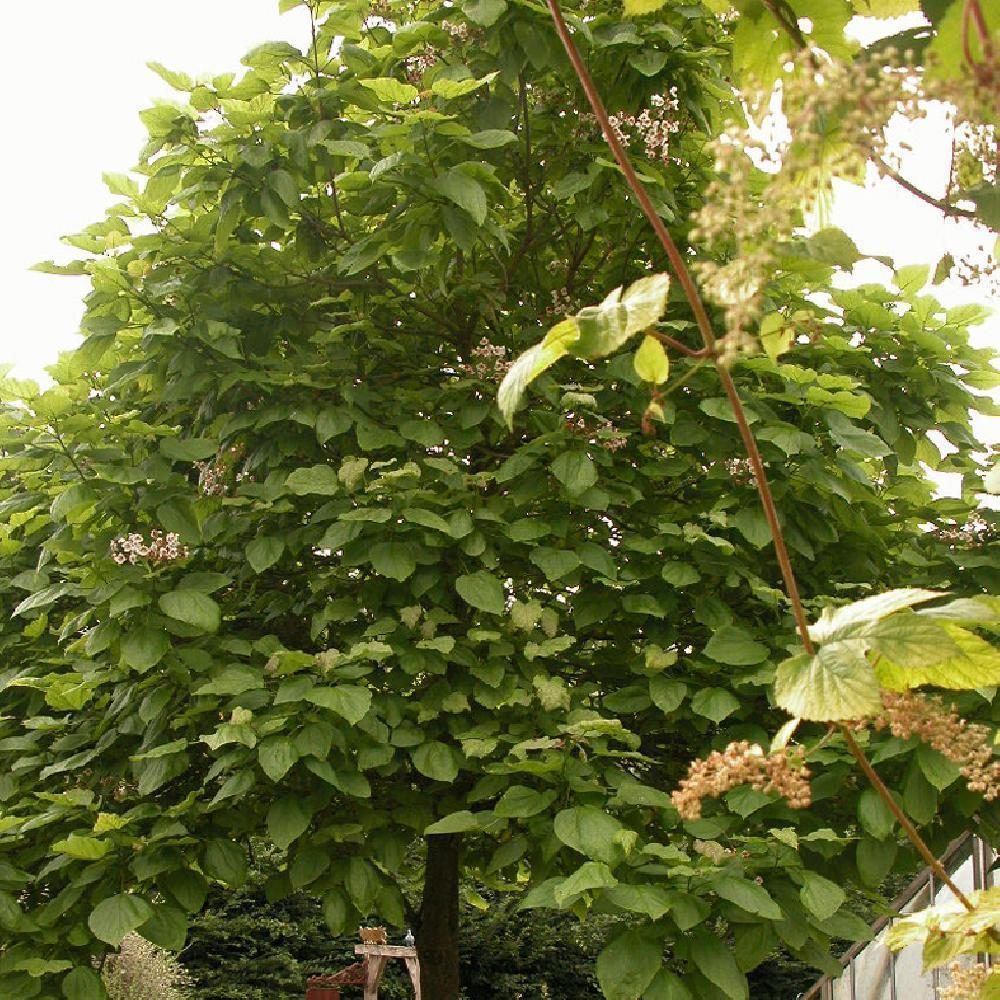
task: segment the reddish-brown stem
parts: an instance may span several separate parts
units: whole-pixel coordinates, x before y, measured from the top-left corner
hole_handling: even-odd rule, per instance
[[[848,727],[841,725],[839,729],[845,738],[850,751],[870,782],[896,818],[908,838],[937,878],[950,889],[961,904],[970,911],[974,908],[972,903],[950,877],[939,860],[930,850],[869,761]]]
[[[647,334],[660,342],[689,357],[699,359],[707,358],[710,355],[708,349],[703,347],[699,349],[692,348],[671,336],[655,330],[648,330]]]
[[[811,656],[815,653],[801,599],[761,456],[728,367],[719,358],[716,339],[706,309],[683,258],[655,209],[627,154],[612,128],[607,111],[562,15],[558,0],[546,0],[557,31],[605,137],[626,180],[662,245],[693,312],[704,343],[704,354],[712,357],[729,401],[756,480],[756,485],[772,535],[779,564],[803,646]],[[841,730],[854,757],[871,784],[899,822],[907,837],[940,880],[947,885],[966,909],[973,910],[972,904],[952,880],[893,797],[846,726],[840,725]],[[978,9],[977,0],[967,0],[967,6],[974,3]],[[692,349],[684,347],[683,353],[690,354]]]
[[[693,312],[707,354],[713,357],[721,381],[732,408],[739,432],[750,461],[757,487],[771,532],[780,569],[803,645],[810,654],[815,651],[808,632],[808,624],[762,460],[737,391],[728,369],[717,355],[717,341],[705,306],[681,254],[652,203],[629,158],[611,125],[608,113],[562,15],[558,0],[546,0],[558,33],[605,137],[628,184],[662,245],[675,275]]]

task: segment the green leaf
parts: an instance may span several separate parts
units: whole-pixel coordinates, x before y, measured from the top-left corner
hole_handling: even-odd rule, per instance
[[[164,438],[160,444],[160,451],[169,458],[182,461],[193,462],[207,459],[215,456],[219,448],[218,442],[212,439],[194,438]]]
[[[745,631],[735,626],[726,625],[716,630],[704,649],[704,654],[717,662],[732,665],[753,665],[768,659],[769,651],[767,647],[751,639]]]
[[[160,609],[171,618],[207,632],[216,632],[221,625],[221,611],[218,604],[212,598],[195,590],[181,589],[163,594],[158,601]]]
[[[624,0],[624,12],[627,17],[637,17],[652,13],[662,8],[666,4],[667,0]]]
[[[165,950],[177,952],[183,949],[188,931],[188,920],[183,912],[173,907],[161,903],[155,907],[153,915],[138,928],[138,933],[147,940]]]
[[[467,212],[478,225],[482,226],[486,219],[488,207],[486,194],[482,186],[472,177],[458,168],[454,168],[434,181],[434,187],[440,194],[454,203]]]
[[[276,846],[285,850],[308,829],[313,814],[312,810],[300,796],[285,796],[272,803],[267,813],[267,828],[269,837]]]
[[[943,596],[938,592],[914,588],[895,590],[869,597],[835,609],[825,608],[817,622],[809,628],[810,637],[816,642],[824,643],[859,635],[869,623],[876,622],[899,610]]]
[[[96,938],[117,948],[127,934],[134,932],[153,915],[153,908],[148,902],[140,897],[126,893],[104,899],[93,910],[88,919],[88,925]]]
[[[462,9],[472,21],[484,27],[491,27],[501,17],[508,7],[506,0],[467,0],[462,5]]]
[[[480,821],[475,814],[467,810],[462,810],[448,815],[425,828],[424,835],[461,833],[481,830]]]
[[[642,1000],[695,1000],[683,982],[676,974],[666,969],[661,969],[642,996]]]
[[[623,851],[615,839],[624,829],[618,821],[599,808],[592,806],[581,806],[563,810],[556,816],[553,829],[557,838],[569,847],[590,858],[602,861],[612,866],[622,861]]]
[[[162,877],[164,888],[181,907],[190,913],[196,913],[200,911],[206,901],[208,890],[208,884],[205,878],[198,872],[188,869],[180,869],[166,874]]]
[[[772,920],[781,920],[784,915],[780,907],[763,887],[744,879],[723,875],[712,882],[712,887],[718,896],[735,904],[747,912]]]
[[[379,575],[391,578],[400,581],[404,581],[412,575],[416,568],[416,563],[413,552],[413,547],[406,543],[400,542],[383,542],[371,547],[370,556],[372,566]]]
[[[243,848],[230,840],[215,840],[210,842],[206,848],[202,866],[206,875],[220,881],[233,888],[238,888],[245,883],[248,875],[246,858]]]
[[[858,816],[862,829],[878,840],[884,840],[889,836],[894,828],[896,820],[889,808],[874,788],[865,788],[860,796],[858,806]]]
[[[593,461],[585,452],[570,451],[561,453],[549,467],[552,473],[571,495],[576,496],[584,492],[597,482],[597,470]]]
[[[599,954],[596,965],[597,978],[604,996],[611,1000],[638,1000],[660,970],[662,963],[662,944],[650,934],[637,930],[627,930],[614,938]]]
[[[687,693],[687,687],[685,683],[679,680],[659,675],[650,678],[649,684],[650,696],[654,704],[666,715],[672,714],[680,705]]]
[[[121,642],[121,658],[124,663],[140,673],[145,673],[158,663],[170,648],[170,639],[164,630],[147,627],[138,627],[130,631]]]
[[[470,78],[462,80],[454,80],[441,77],[435,79],[431,86],[431,91],[435,96],[439,96],[445,99],[452,99],[466,95],[488,84],[496,77],[497,73],[491,73],[486,77],[479,79]]]
[[[659,321],[665,311],[670,282],[669,274],[661,273],[642,277],[623,292],[621,288],[616,288],[597,306],[585,307],[575,315],[580,334],[572,352],[580,357],[591,359],[607,356],[623,345],[628,339]]]
[[[634,356],[633,362],[636,373],[645,381],[656,385],[667,381],[669,375],[670,365],[668,356],[661,342],[652,336],[645,336]]]
[[[337,475],[329,465],[315,465],[310,467],[299,468],[290,473],[286,480],[286,488],[291,492],[298,495],[333,495],[339,492],[340,486]]]
[[[503,129],[487,129],[462,137],[461,141],[477,149],[491,149],[517,142],[517,137],[513,132]]]
[[[506,599],[503,587],[499,580],[486,571],[478,571],[471,574],[465,574],[458,577],[455,583],[455,588],[460,597],[469,605],[480,610],[497,615],[504,615],[506,607]]]
[[[695,713],[718,723],[725,719],[740,707],[740,703],[730,691],[722,688],[702,688],[691,698],[691,708]]]
[[[585,863],[574,873],[560,882],[554,889],[554,898],[557,905],[563,907],[570,903],[581,893],[595,889],[610,888],[618,884],[616,879],[607,865],[601,862],[590,861]]]
[[[107,1000],[108,995],[103,982],[97,972],[87,967],[79,967],[70,972],[62,981],[62,991],[67,1000]]]
[[[306,696],[306,700],[336,713],[353,725],[357,724],[369,711],[372,701],[372,693],[370,689],[356,686],[340,685],[336,687],[318,687],[311,689]]]
[[[904,665],[893,662],[887,656],[878,663],[876,669],[879,680],[887,687],[898,690],[929,684],[952,690],[975,690],[982,687],[1000,685],[1000,650],[978,636],[952,623],[937,626],[945,632],[944,639],[952,642],[958,654],[928,665]],[[936,650],[943,648],[942,640],[937,640]],[[911,659],[919,658],[918,652]]]
[[[640,913],[656,921],[672,908],[673,902],[668,892],[660,886],[641,884],[620,884],[603,894],[603,899],[610,904],[633,913]]]
[[[706,931],[699,931],[693,936],[690,946],[690,957],[701,974],[723,992],[730,1000],[748,1000],[749,993],[745,976],[741,972],[731,951],[719,937]]]
[[[495,815],[502,818],[515,818],[520,819],[529,818],[545,811],[555,799],[558,793],[552,789],[541,792],[522,785],[516,785],[509,788],[499,800],[494,808]]]
[[[363,86],[373,92],[379,100],[388,103],[409,104],[419,96],[419,90],[414,86],[387,76],[387,78],[364,79],[357,81]]]
[[[260,574],[273,565],[279,560],[284,550],[284,542],[281,538],[271,537],[258,537],[249,543],[246,548],[247,559],[255,573]]]
[[[514,414],[528,386],[535,378],[568,353],[571,346],[578,338],[579,332],[575,319],[568,318],[551,328],[542,342],[533,346],[519,356],[507,372],[498,390],[498,407],[508,426],[512,427]]]
[[[73,833],[70,833],[66,839],[52,843],[52,852],[60,853],[81,860],[97,860],[105,856],[111,849],[112,845],[106,841]]]
[[[299,758],[298,751],[289,739],[283,736],[274,736],[262,741],[258,748],[258,759],[262,769],[272,782],[279,783]]]
[[[800,898],[807,909],[820,920],[824,920],[833,915],[845,901],[846,893],[839,885],[807,869],[803,869],[801,873],[804,883],[800,891]]]
[[[785,318],[781,313],[768,313],[762,320],[759,328],[758,335],[765,352],[773,361],[789,349],[794,339],[794,327],[786,323]]]
[[[411,758],[416,769],[422,774],[434,780],[449,783],[453,782],[457,776],[459,768],[459,764],[456,753],[448,746],[437,741],[430,741],[422,744],[414,749],[411,753]]]
[[[882,707],[879,684],[874,671],[865,656],[863,643],[859,640],[844,640],[823,646],[814,657],[802,654],[789,659],[778,665],[775,681],[775,696],[779,705],[793,716],[809,720],[826,721],[861,719],[879,713]]]
[[[892,839],[882,840],[867,836],[858,841],[856,852],[856,864],[863,883],[868,887],[875,888],[882,884],[892,867],[898,851],[897,844]]]

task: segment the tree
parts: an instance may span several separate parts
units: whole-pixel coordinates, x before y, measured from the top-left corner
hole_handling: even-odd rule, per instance
[[[82,345],[52,368],[54,387],[5,383],[1,573],[13,615],[3,624],[0,861],[0,988],[14,996],[103,997],[92,963],[132,932],[176,950],[212,884],[244,884],[249,838],[264,835],[290,856],[270,898],[305,889],[319,896],[333,935],[373,918],[416,930],[427,997],[457,998],[459,875],[466,869],[529,906],[618,915],[622,926],[596,964],[607,997],[746,996],[745,975],[781,941],[798,957],[827,968],[829,940],[863,932],[842,906],[846,878],[875,886],[890,868],[917,864],[883,800],[860,780],[845,742],[806,722],[813,809],[797,812],[771,792],[738,786],[702,818],[682,820],[670,795],[695,757],[736,740],[765,745],[786,718],[774,702],[775,667],[795,645],[794,621],[732,416],[706,355],[674,349],[670,383],[649,401],[666,356],[563,363],[538,379],[511,435],[494,399],[512,358],[553,326],[598,339],[652,330],[682,348],[695,316],[658,273],[661,250],[630,203],[545,10],[529,2],[472,0],[459,7],[315,3],[308,49],[269,43],[246,56],[246,72],[196,80],[156,66],[184,99],[143,112],[150,135],[137,174],[107,178],[122,201],[70,243],[93,256],[61,270],[90,276]],[[754,231],[767,253],[768,279],[756,314],[742,317],[768,350],[754,355],[733,339],[732,376],[754,424],[809,612],[899,585],[979,593],[997,584],[993,529],[966,529],[988,469],[977,458],[969,409],[991,412],[989,352],[969,348],[967,326],[985,315],[976,308],[945,310],[924,289],[927,271],[901,270],[888,285],[837,291],[832,280],[860,256],[841,232],[790,233]],[[686,247],[716,162],[708,143],[739,108],[728,84],[772,25],[768,7],[733,24],[693,5],[643,11],[599,4],[571,20],[600,90],[634,145],[655,211]],[[995,815],[939,752],[873,732],[866,746],[934,846]],[[919,463],[964,474],[962,499],[937,501]],[[423,900],[411,909],[399,887],[410,850],[422,856]],[[990,690],[956,697],[966,715],[991,719]],[[977,646],[977,668],[991,684],[997,655]],[[617,285],[631,286],[624,303],[592,307]],[[704,261],[723,267],[740,255],[722,244]],[[559,346],[587,359],[594,343],[568,337]],[[758,204],[759,171],[743,185],[732,189]],[[943,458],[934,431],[958,450]]]

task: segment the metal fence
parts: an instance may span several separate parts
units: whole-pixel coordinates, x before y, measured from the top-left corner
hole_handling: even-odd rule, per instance
[[[912,945],[898,952],[890,952],[884,941],[895,917],[886,915],[872,926],[874,937],[869,943],[855,945],[841,957],[844,973],[835,979],[825,975],[803,996],[801,1000],[939,1000],[940,992],[951,983],[947,968],[922,974],[921,944]],[[967,835],[952,843],[940,860],[957,887],[966,892],[994,886],[994,873],[991,868],[998,855],[978,837]],[[950,889],[940,883],[927,868],[890,906],[894,914],[905,914],[918,911],[933,903],[944,902],[954,898]]]

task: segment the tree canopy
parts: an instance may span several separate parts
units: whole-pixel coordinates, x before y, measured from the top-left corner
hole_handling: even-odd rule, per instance
[[[306,47],[271,42],[246,55],[243,72],[196,79],[154,65],[180,96],[142,112],[150,136],[135,175],[106,178],[120,202],[70,242],[89,257],[50,269],[89,277],[82,345],[51,367],[51,388],[5,380],[0,418],[0,578],[7,612],[0,627],[0,993],[89,1000],[105,995],[91,963],[132,932],[177,950],[213,882],[237,888],[246,880],[250,837],[266,836],[288,856],[269,898],[305,888],[321,897],[332,935],[371,919],[415,928],[435,1000],[457,996],[454,936],[459,866],[523,905],[615,914],[623,923],[596,965],[601,987],[612,1000],[746,997],[745,974],[778,947],[828,969],[830,939],[863,937],[866,927],[842,907],[847,881],[869,887],[918,861],[837,737],[810,748],[811,810],[741,784],[695,819],[682,819],[670,797],[695,757],[738,741],[766,746],[787,717],[775,701],[776,670],[797,649],[794,622],[734,419],[710,363],[653,347],[596,360],[647,326],[683,340],[695,322],[623,183],[543,6],[527,0],[365,5],[316,1]],[[736,350],[730,369],[757,437],[810,614],[898,586],[977,594],[998,587],[995,532],[975,507],[989,468],[971,431],[970,412],[993,412],[991,353],[968,344],[980,307],[943,308],[927,289],[931,268],[902,268],[881,284],[841,287],[861,253],[839,230],[796,231],[793,211],[783,234],[767,229],[767,280],[749,325],[764,351]],[[589,4],[568,16],[661,218],[686,250],[716,170],[713,142],[742,107],[731,85],[751,70],[779,75],[785,51],[770,4],[750,5],[734,22],[699,4]],[[933,845],[996,816],[937,749],[872,730],[866,748]],[[516,356],[561,325],[565,359],[501,402],[496,391]],[[774,7],[812,16],[819,45],[843,58],[850,3],[804,2]],[[969,633],[978,684],[1000,683],[996,651]],[[963,715],[993,720],[993,687],[955,696]],[[401,890],[427,845],[424,905],[410,909]],[[936,500],[926,467],[962,474],[962,497]],[[767,178],[754,170],[740,195],[758,203]],[[739,255],[724,245],[705,258],[723,266]]]

